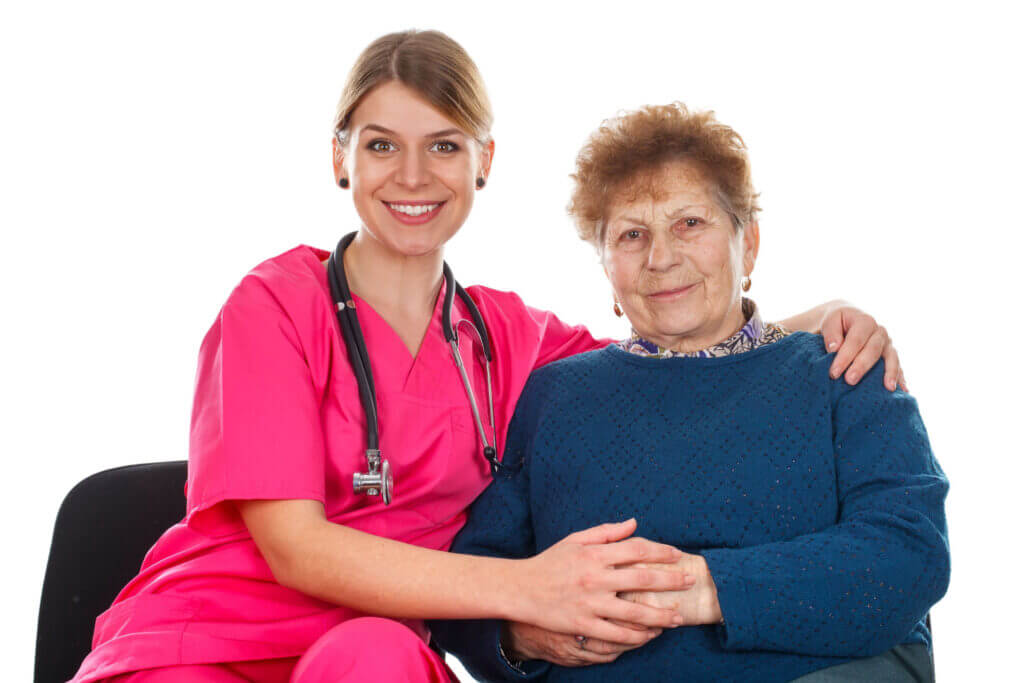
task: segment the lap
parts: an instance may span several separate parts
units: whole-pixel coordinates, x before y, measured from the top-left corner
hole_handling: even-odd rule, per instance
[[[930,656],[926,645],[918,643],[900,645],[878,656],[860,659],[813,672],[792,681],[792,683],[855,683],[865,681],[872,683],[932,683],[934,679]]]
[[[345,681],[375,680],[414,683],[447,683],[458,680],[440,657],[411,629],[395,620],[375,617],[364,617],[343,622],[322,635],[300,658],[215,664],[164,667],[128,673],[108,679],[105,683],[179,683],[186,680],[197,683],[239,683],[250,681],[261,683],[334,683]]]
[[[377,680],[416,683],[447,683],[457,679],[438,654],[429,648],[425,642],[408,627],[394,620],[376,617],[365,617],[347,621],[335,627],[315,642],[301,658],[292,676],[291,683],[332,683],[336,681]]]
[[[285,659],[213,664],[169,666],[128,673],[106,679],[105,683],[179,683],[184,680],[193,683],[286,683],[297,661],[297,658]]]

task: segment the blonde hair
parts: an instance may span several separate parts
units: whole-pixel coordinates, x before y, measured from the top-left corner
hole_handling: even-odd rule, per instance
[[[458,43],[442,32],[409,30],[383,36],[371,43],[359,56],[350,72],[337,107],[334,123],[334,133],[342,143],[346,142],[350,117],[362,98],[377,86],[394,80],[416,91],[448,118],[482,144],[489,142],[493,116],[482,78],[474,62]]]
[[[657,188],[649,185],[651,172],[670,162],[684,161],[693,163],[713,185],[713,193],[722,210],[728,213],[737,231],[753,220],[760,209],[752,182],[750,164],[746,147],[740,135],[731,128],[717,121],[712,111],[692,112],[680,101],[668,105],[648,106],[605,121],[591,136],[577,156],[574,188],[568,210],[575,220],[580,237],[601,250],[607,213],[611,202],[621,197],[623,192],[657,192]]]

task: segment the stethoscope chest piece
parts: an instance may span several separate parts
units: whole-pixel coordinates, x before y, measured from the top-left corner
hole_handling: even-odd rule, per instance
[[[391,504],[393,489],[393,478],[390,464],[386,459],[382,459],[378,449],[368,449],[366,455],[369,470],[366,474],[357,472],[353,474],[353,487],[354,493],[363,493],[373,496],[380,495],[386,505]]]

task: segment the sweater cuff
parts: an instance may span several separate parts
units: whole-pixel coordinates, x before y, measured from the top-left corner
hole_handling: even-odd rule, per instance
[[[499,621],[489,622],[496,625],[493,637],[493,646],[497,654],[497,658],[501,663],[506,681],[526,681],[538,679],[547,673],[551,665],[548,661],[540,660],[533,660],[517,661],[515,666],[509,661],[501,647],[501,637],[503,622]]]
[[[705,559],[711,576],[716,588],[719,605],[723,618],[723,624],[717,625],[716,630],[721,647],[728,651],[750,650],[758,648],[758,634],[754,611],[747,593],[747,580],[742,570],[742,560],[739,553],[724,548],[706,550],[699,552]]]

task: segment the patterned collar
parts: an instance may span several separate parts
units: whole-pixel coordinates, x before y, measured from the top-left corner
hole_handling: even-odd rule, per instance
[[[763,345],[777,341],[791,333],[783,326],[773,323],[764,323],[755,303],[750,299],[742,298],[742,311],[746,322],[739,331],[726,340],[705,349],[692,352],[680,352],[662,348],[650,341],[641,337],[634,329],[630,338],[618,343],[619,348],[636,355],[663,358],[684,357],[708,358],[725,356],[749,351]]]

